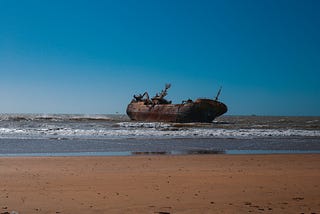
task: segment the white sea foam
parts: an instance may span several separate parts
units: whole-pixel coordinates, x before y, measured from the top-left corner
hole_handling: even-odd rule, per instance
[[[171,126],[171,125],[167,123],[155,122],[118,122],[120,123],[116,123],[121,127],[130,128],[138,128],[136,127],[145,128],[167,128]]]
[[[89,120],[95,121],[99,121],[97,120],[104,121],[109,121],[114,120],[121,119],[125,118],[121,115],[92,115],[72,114],[65,115],[63,114],[0,114],[0,121],[91,121]]]
[[[86,129],[70,128],[66,127],[62,128],[52,126],[44,128],[0,128],[0,138],[39,138],[62,137],[75,137],[92,138],[96,137],[100,138],[127,137],[153,137],[157,138],[166,137],[177,138],[186,137],[195,138],[193,137],[216,138],[243,138],[266,137],[290,137],[294,136],[307,137],[320,137],[320,130],[307,130],[285,129],[281,130],[277,129],[234,129],[212,128],[196,128],[170,129],[170,125],[147,123],[136,125],[128,124],[118,129],[103,128],[95,129]]]

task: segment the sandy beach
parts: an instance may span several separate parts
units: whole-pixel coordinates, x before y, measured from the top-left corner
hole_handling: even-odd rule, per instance
[[[0,157],[0,213],[9,213],[14,210],[20,214],[31,213],[251,213],[320,213],[320,154],[311,155],[293,154],[295,155],[205,155],[157,156],[100,157]]]

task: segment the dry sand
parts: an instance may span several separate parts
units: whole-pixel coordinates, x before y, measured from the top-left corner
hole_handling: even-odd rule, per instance
[[[31,213],[249,213],[320,213],[320,154],[304,155],[294,154],[296,155],[209,155],[163,156],[109,157],[26,157],[0,158],[0,213],[16,211],[20,214]]]

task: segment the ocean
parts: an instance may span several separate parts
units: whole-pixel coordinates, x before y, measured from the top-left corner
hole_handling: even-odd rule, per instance
[[[290,117],[268,116],[223,116],[218,118],[211,123],[190,123],[186,124],[153,122],[133,122],[125,115],[90,115],[68,114],[0,114],[0,156],[103,156],[163,154],[183,155],[188,154],[260,154],[283,153],[320,153],[320,117]]]

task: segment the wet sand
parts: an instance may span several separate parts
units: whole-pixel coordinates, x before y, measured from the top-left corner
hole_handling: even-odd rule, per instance
[[[320,213],[320,154],[311,155],[291,154],[289,155],[199,155],[165,156],[104,157],[0,157],[0,213],[16,211],[20,214],[31,213],[251,213]]]

